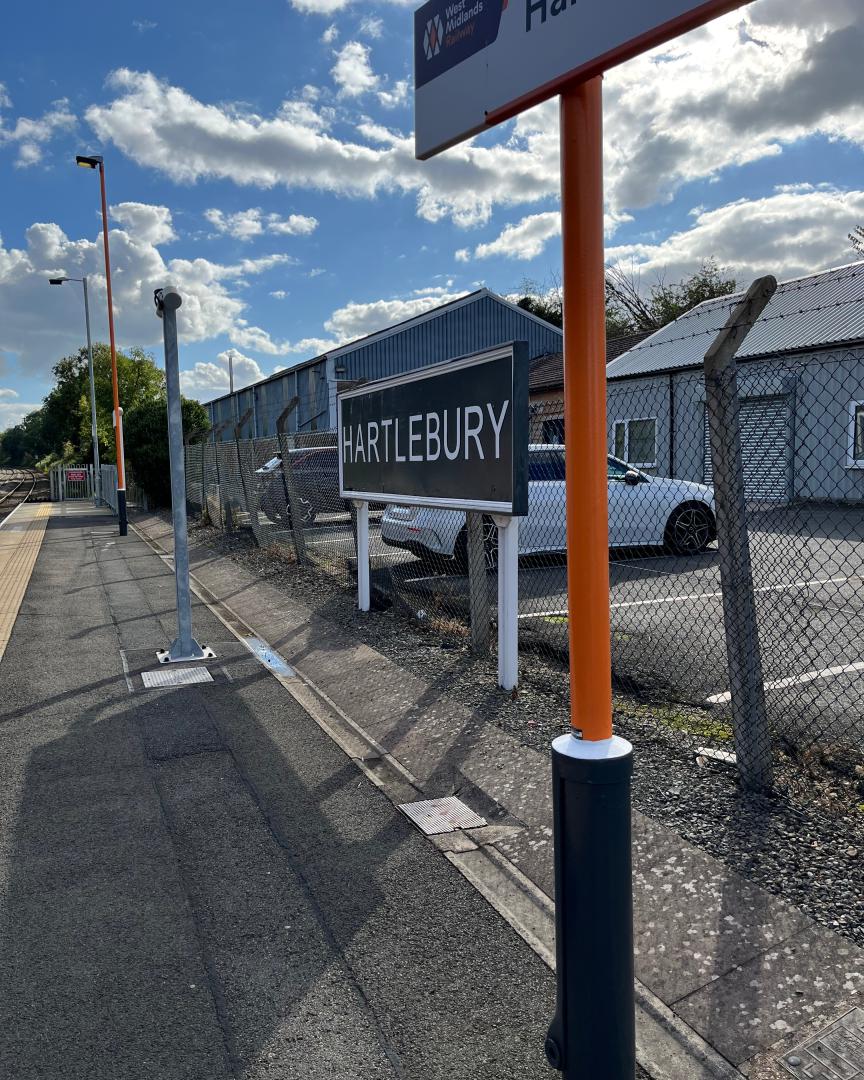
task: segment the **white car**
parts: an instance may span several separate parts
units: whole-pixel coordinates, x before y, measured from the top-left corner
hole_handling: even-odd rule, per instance
[[[662,546],[677,554],[701,553],[716,537],[713,489],[707,485],[648,475],[611,456],[608,460],[609,547]],[[532,444],[529,449],[528,515],[520,520],[519,537],[520,554],[566,551],[564,446],[555,444]],[[388,505],[381,518],[382,540],[389,545],[409,550],[420,557],[437,555],[454,558],[462,569],[467,563],[466,513],[447,509]],[[491,519],[483,518],[488,562],[494,562],[497,537]]]

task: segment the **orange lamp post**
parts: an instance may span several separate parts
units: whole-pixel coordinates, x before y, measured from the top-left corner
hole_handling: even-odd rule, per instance
[[[79,156],[75,158],[78,166],[99,171],[100,182],[104,256],[106,279],[107,300],[113,395],[113,407],[117,470],[117,508],[120,536],[126,536],[128,532],[123,431],[123,416],[120,404],[114,321],[109,247],[107,201],[106,196],[104,161],[101,156]]]

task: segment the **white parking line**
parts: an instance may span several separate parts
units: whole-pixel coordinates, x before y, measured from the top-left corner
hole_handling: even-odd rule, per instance
[[[616,609],[673,603],[690,600],[696,600],[722,597],[722,591],[716,591],[708,593],[689,594],[646,600],[612,603],[611,608]],[[827,579],[815,579],[761,587],[754,589],[757,594],[786,591],[791,589],[811,587],[819,585],[841,583],[859,580],[858,576],[846,576]]]
[[[764,684],[764,690],[770,690],[781,689],[793,686],[806,684],[817,680],[860,671],[864,671],[864,662],[857,662],[850,664],[837,666],[820,670],[807,672],[797,676],[792,676]],[[706,699],[706,704],[728,704],[731,700],[731,693],[727,692],[722,694],[712,695]]]
[[[670,596],[646,600],[617,602],[610,605],[612,610],[646,606],[654,606],[687,601],[722,597],[722,591],[714,591],[705,593]],[[859,576],[844,576],[827,579],[816,579],[759,587],[754,590],[756,594],[785,591],[797,588],[807,588],[820,585],[842,583],[861,580]],[[548,611],[521,613],[518,618],[527,619],[568,615],[567,609],[557,609]]]

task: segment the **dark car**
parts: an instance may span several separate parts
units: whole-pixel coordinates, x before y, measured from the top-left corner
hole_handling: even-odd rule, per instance
[[[316,447],[289,450],[289,463],[299,517],[302,524],[311,525],[320,514],[344,512],[345,502],[339,495],[337,447]],[[288,487],[284,473],[281,453],[255,472],[259,483],[259,508],[272,520],[290,526],[287,501]]]

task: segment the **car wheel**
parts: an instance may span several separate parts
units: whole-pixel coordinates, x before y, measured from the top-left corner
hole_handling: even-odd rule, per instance
[[[714,518],[710,510],[702,504],[686,504],[677,508],[670,517],[665,530],[665,547],[673,553],[680,555],[697,554],[703,552],[714,538],[715,534]]]

